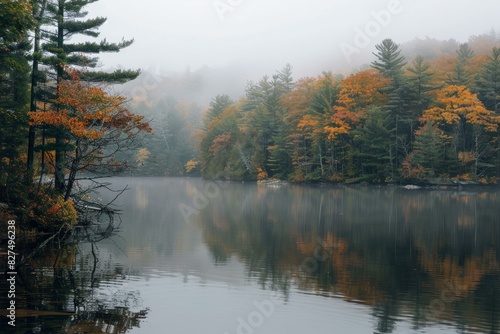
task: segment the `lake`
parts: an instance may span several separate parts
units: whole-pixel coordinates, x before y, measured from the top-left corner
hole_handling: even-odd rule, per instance
[[[115,201],[122,213],[120,226],[114,235],[96,243],[87,242],[46,249],[27,266],[19,270],[16,298],[18,313],[16,329],[18,333],[207,333],[211,334],[400,333],[500,333],[500,190],[489,188],[430,190],[421,189],[411,190],[394,187],[296,185],[211,182],[193,178],[113,178],[113,187],[118,188],[128,185],[130,189]],[[114,194],[102,193],[103,202],[113,198]]]

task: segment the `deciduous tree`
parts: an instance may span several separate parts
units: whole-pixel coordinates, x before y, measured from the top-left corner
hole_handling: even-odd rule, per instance
[[[109,176],[124,171],[128,166],[116,158],[118,153],[137,148],[136,138],[138,133],[142,131],[151,132],[149,124],[143,121],[143,117],[135,115],[125,107],[126,97],[110,95],[102,88],[91,85],[88,81],[80,80],[78,72],[65,70],[72,78],[60,82],[58,98],[53,102],[51,110],[40,112],[29,112],[32,125],[44,125],[56,128],[66,134],[63,144],[67,153],[68,163],[61,167],[68,171],[63,177],[65,191],[64,196],[67,201],[72,194],[73,187],[79,173],[88,172],[98,176]],[[55,169],[55,160],[52,164]]]

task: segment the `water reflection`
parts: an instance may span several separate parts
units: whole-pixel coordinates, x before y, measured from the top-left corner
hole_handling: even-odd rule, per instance
[[[148,310],[143,308],[139,292],[126,291],[121,286],[120,281],[126,274],[123,267],[112,262],[98,257],[98,242],[85,242],[81,240],[103,240],[111,231],[110,227],[98,231],[80,231],[66,243],[47,245],[25,265],[18,269],[16,288],[16,328],[6,325],[1,328],[18,333],[127,333],[131,328],[139,327],[141,320],[146,317]],[[2,295],[7,288],[1,285]],[[26,250],[32,248],[28,245],[24,245]]]
[[[478,331],[498,333],[500,315],[499,258],[500,222],[498,206],[500,200],[498,191],[484,190],[471,192],[414,190],[383,188],[313,187],[293,186],[277,189],[259,186],[234,185],[221,192],[197,218],[196,222],[204,231],[203,237],[216,262],[222,262],[235,255],[244,262],[249,276],[257,279],[263,288],[288,290],[289,286],[281,284],[280,279],[285,272],[299,289],[325,296],[340,296],[345,300],[371,305],[376,322],[374,328],[377,333],[392,333],[401,317],[410,319],[413,331],[422,330],[432,323],[452,323],[459,332]]]
[[[119,236],[99,242],[94,250],[100,261],[94,262],[92,243],[74,244],[58,254],[48,250],[35,259],[30,269],[23,273],[23,308],[56,313],[21,319],[30,330],[38,326],[47,332],[132,333],[237,333],[242,320],[247,322],[257,309],[253,304],[272,300],[275,306],[274,314],[264,317],[261,326],[249,328],[255,333],[399,333],[498,333],[500,329],[500,245],[500,189],[477,189],[466,192],[453,190],[410,190],[384,187],[290,186],[271,187],[237,183],[212,183],[196,179],[168,178],[120,178],[113,180],[117,187],[128,185],[131,189],[120,198],[123,220]],[[180,207],[194,208],[188,220]]]

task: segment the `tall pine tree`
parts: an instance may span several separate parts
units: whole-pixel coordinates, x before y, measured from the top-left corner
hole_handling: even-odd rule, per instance
[[[21,169],[19,165],[20,160],[21,147],[26,141],[28,126],[27,105],[29,101],[29,67],[27,56],[31,47],[28,38],[28,32],[32,29],[34,22],[31,11],[31,7],[28,0],[0,0],[0,202],[10,202],[17,198],[13,193],[22,191],[19,186],[18,180],[22,178],[20,173]],[[19,194],[22,198],[27,194]]]
[[[70,67],[82,69],[80,79],[89,81],[113,83],[122,83],[136,78],[139,74],[139,70],[119,70],[111,73],[94,70],[98,62],[97,54],[104,52],[117,52],[133,43],[133,40],[123,40],[118,43],[109,43],[105,39],[99,42],[92,41],[80,42],[71,42],[72,37],[85,36],[93,38],[99,37],[98,29],[106,22],[106,18],[100,17],[85,19],[88,14],[85,7],[99,0],[39,0],[33,2],[38,24],[35,33],[35,47],[33,68],[32,72],[33,80],[33,88],[31,108],[35,109],[40,95],[37,91],[37,80],[44,77],[40,74],[39,64],[43,64],[48,77],[52,82],[51,87],[58,87],[61,80],[69,78],[65,70]],[[51,146],[55,151],[55,187],[60,193],[64,192],[65,186],[64,169],[66,152],[72,148],[65,145],[65,132],[59,128],[51,128],[52,134],[56,143]],[[28,151],[28,170],[32,170],[33,158],[32,159],[35,138],[34,134],[30,132]],[[52,94],[52,99],[58,97],[58,88]],[[39,42],[43,42],[41,46],[37,46]]]
[[[385,39],[375,48],[379,51],[373,54],[377,57],[377,61],[372,62],[372,67],[380,71],[386,78],[390,79],[389,85],[382,90],[388,95],[388,101],[385,107],[390,112],[389,127],[393,135],[391,139],[394,144],[394,150],[395,158],[390,162],[393,163],[392,170],[398,170],[407,151],[408,151],[407,144],[411,141],[412,133],[412,125],[415,121],[415,115],[410,114],[410,101],[411,93],[407,78],[405,77],[403,68],[406,64],[405,59],[402,55],[398,45],[390,39]]]
[[[487,109],[494,111],[496,116],[500,119],[500,48],[493,48],[492,53],[488,58],[488,62],[484,66],[483,72],[481,74],[478,83],[479,98],[484,104]],[[496,173],[497,177],[500,177],[500,126],[497,131],[495,139],[497,143],[496,148],[496,159],[495,163],[496,167]]]

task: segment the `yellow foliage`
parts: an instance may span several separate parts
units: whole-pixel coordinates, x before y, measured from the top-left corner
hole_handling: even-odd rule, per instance
[[[500,116],[496,116],[492,111],[486,109],[482,103],[478,98],[476,94],[471,93],[465,86],[460,86],[450,85],[440,90],[437,95],[438,105],[429,109],[425,110],[421,118],[422,123],[430,120],[442,125],[449,124],[455,124],[463,120],[470,124],[479,125],[483,127],[485,131],[492,132],[497,131],[500,120]]]
[[[150,151],[146,148],[140,148],[137,150],[136,157],[136,161],[138,165],[144,164],[145,162],[148,158],[150,154]]]
[[[460,152],[459,151],[458,156],[459,161],[465,164],[475,161],[476,158],[474,152]]]
[[[310,129],[311,128],[313,129],[317,127],[319,123],[318,121],[313,118],[314,117],[310,115],[306,115],[304,116],[303,116],[298,125],[297,128],[300,130],[306,131]]]
[[[188,174],[198,167],[199,163],[198,161],[194,160],[189,160],[185,165],[185,169]]]
[[[42,190],[38,195],[37,201],[32,203],[29,207],[25,208],[27,219],[37,224],[41,230],[58,230],[61,226],[65,225],[69,227],[77,224],[77,213],[74,206],[74,202],[70,200],[64,202],[64,198],[60,195],[51,194]]]

